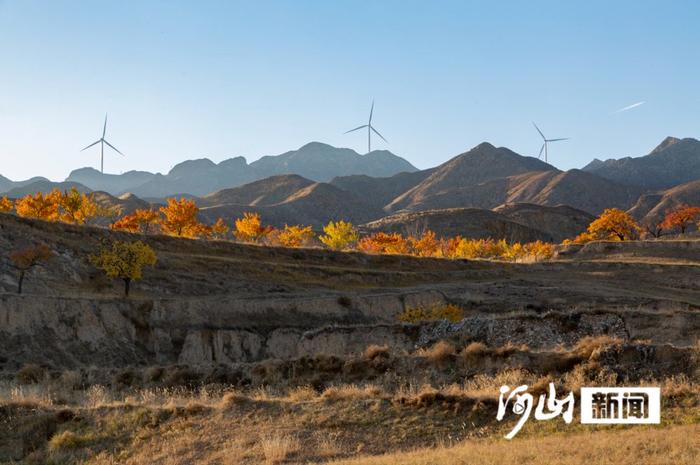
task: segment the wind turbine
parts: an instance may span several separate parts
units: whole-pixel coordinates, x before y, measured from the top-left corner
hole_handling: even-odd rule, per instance
[[[97,144],[101,144],[101,157],[100,172],[103,173],[104,161],[104,146],[105,144],[124,157],[124,154],[108,142],[105,138],[106,133],[107,117],[106,113],[103,129],[103,133],[101,138],[95,142],[89,145],[80,151],[83,151]]]
[[[545,155],[545,162],[548,162],[548,144],[551,142],[569,140],[569,138],[565,138],[547,139],[540,129],[537,126],[533,121],[533,125],[541,136],[544,142],[537,158],[541,158],[543,151]]]
[[[372,120],[374,104],[374,100],[372,100],[372,103],[368,123],[364,125],[358,127],[345,132],[345,134],[356,131],[360,129],[367,128],[368,136],[368,153],[371,152],[371,132],[373,132],[377,135],[383,140],[388,143],[388,142],[372,125]]]

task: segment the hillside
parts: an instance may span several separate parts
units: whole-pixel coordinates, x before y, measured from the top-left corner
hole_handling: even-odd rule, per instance
[[[517,204],[506,204],[496,207],[493,211],[530,228],[543,232],[550,236],[551,240],[558,243],[565,239],[574,237],[586,229],[596,217],[583,211],[565,205],[555,206],[546,206],[523,203]]]
[[[11,189],[3,194],[11,198],[19,198],[30,194],[34,194],[38,192],[47,193],[55,189],[58,189],[62,191],[70,189],[74,187],[81,192],[91,192],[91,189],[77,182],[54,182],[41,178],[40,180],[25,184],[19,187],[15,187]]]
[[[535,158],[522,156],[505,148],[497,148],[488,143],[482,143],[469,151],[457,156],[436,168],[427,178],[392,201],[387,207],[388,211],[396,211],[405,209],[414,211],[418,210],[460,207],[482,207],[490,201],[485,198],[493,195],[492,191],[479,193],[477,186],[492,181],[527,172],[557,170],[553,167]],[[496,202],[495,206],[503,202]]]
[[[202,196],[222,189],[234,187],[272,176],[284,174],[296,174],[315,181],[329,181],[336,176],[359,175],[390,176],[402,172],[412,172],[417,170],[409,162],[387,151],[374,151],[365,155],[361,155],[351,149],[337,148],[318,142],[312,142],[296,150],[273,156],[265,156],[249,164],[242,156],[225,160],[217,164],[206,158],[185,161],[176,165],[166,175],[137,171],[131,171],[120,175],[102,174],[91,168],[76,169],[68,176],[67,181],[81,183],[93,190],[102,190],[115,195],[130,192],[142,198],[162,198],[166,196],[185,193],[195,196]]]
[[[436,170],[433,168],[431,169],[412,172],[403,172],[390,177],[373,177],[365,175],[357,175],[338,177],[334,178],[330,183],[340,188],[353,194],[378,208],[383,208],[394,199],[415,186],[424,180]]]
[[[692,138],[679,139],[672,137],[668,137],[647,155],[635,158],[627,157],[619,159],[595,160],[586,166],[583,170],[622,184],[639,186],[649,189],[662,189],[700,179],[700,141]]]
[[[524,157],[506,149],[497,149],[489,144],[481,144],[470,151],[443,164],[421,182],[395,199],[386,206],[387,211],[418,211],[465,207],[491,209],[505,203],[528,203],[548,206],[567,205],[592,214],[599,214],[603,209],[614,207],[626,209],[632,206],[642,192],[641,188],[619,184],[580,170],[561,171],[534,158]]]
[[[214,221],[217,217],[232,218],[242,217],[244,212],[258,212],[263,222],[281,228],[286,224],[304,224],[319,229],[330,221],[344,220],[359,224],[383,216],[383,211],[364,202],[352,194],[327,183],[314,182],[297,175],[282,175],[271,177],[236,188],[223,190],[200,199],[201,215],[210,221]]]
[[[634,217],[645,222],[653,223],[663,218],[667,212],[683,204],[694,205],[700,205],[700,180],[696,180],[654,193],[646,194],[640,197],[636,203],[629,211]]]
[[[468,238],[483,239],[489,238],[498,239],[505,239],[509,242],[530,242],[538,240],[553,241],[552,236],[546,233],[524,225],[512,220],[505,216],[489,210],[470,208],[451,208],[453,209],[433,210],[417,212],[403,212],[384,217],[378,220],[367,223],[361,226],[361,231],[369,233],[379,231],[392,233],[396,232],[406,235],[418,236],[427,230],[435,232],[437,236],[446,238],[460,236]]]
[[[25,186],[31,184],[39,182],[48,182],[49,180],[45,178],[41,177],[35,177],[22,181],[12,181],[4,176],[0,175],[0,194],[5,193],[13,189]]]

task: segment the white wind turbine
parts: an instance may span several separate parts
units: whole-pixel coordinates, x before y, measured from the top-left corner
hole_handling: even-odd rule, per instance
[[[107,117],[106,113],[103,129],[103,133],[101,138],[95,142],[89,145],[80,151],[83,151],[99,143],[101,146],[101,155],[100,172],[103,173],[104,161],[104,146],[105,144],[124,157],[124,154],[108,142],[105,138],[106,133]]]
[[[539,153],[538,158],[542,157],[543,151],[545,155],[544,161],[548,163],[548,144],[551,142],[569,140],[569,138],[565,138],[547,139],[540,129],[537,126],[533,121],[533,125],[536,129],[542,138],[544,142]]]
[[[371,133],[373,132],[377,135],[383,140],[388,143],[388,142],[372,125],[372,118],[373,114],[374,100],[372,102],[368,123],[364,125],[359,126],[344,133],[345,134],[356,131],[360,129],[367,128],[368,136],[368,153],[371,152]]]

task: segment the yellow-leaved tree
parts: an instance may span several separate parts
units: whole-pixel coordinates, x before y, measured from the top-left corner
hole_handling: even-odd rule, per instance
[[[199,210],[194,200],[188,200],[182,197],[179,201],[174,198],[167,198],[167,206],[159,208],[164,217],[161,221],[161,228],[164,233],[171,235],[185,237],[197,237],[201,235],[203,231],[202,226],[197,217]]]
[[[0,198],[0,213],[6,213],[11,212],[14,208],[14,202],[6,196]]]
[[[76,224],[84,224],[98,215],[98,206],[94,201],[92,196],[78,191],[74,186],[69,190],[64,192],[57,197],[60,210],[59,219],[64,222]]]
[[[10,259],[12,263],[19,272],[18,285],[18,294],[22,293],[24,279],[27,272],[32,268],[42,262],[48,261],[55,255],[48,246],[44,244],[37,245],[18,250],[10,255]]]
[[[144,266],[154,266],[157,260],[155,251],[149,246],[141,241],[125,242],[127,241],[113,241],[111,242],[103,242],[97,252],[89,257],[90,262],[96,267],[104,271],[108,277],[122,279],[124,283],[124,294],[127,298],[130,290],[130,282],[141,279]]]
[[[587,232],[589,238],[600,240],[620,240],[620,241],[637,239],[641,231],[640,227],[632,217],[627,213],[619,209],[614,208],[605,210],[602,214],[588,226]]]
[[[294,226],[285,225],[284,229],[280,231],[277,237],[279,244],[285,247],[302,247],[308,245],[314,236],[314,234],[311,226],[292,225]]]
[[[51,192],[46,194],[38,192],[33,195],[29,194],[16,201],[15,210],[19,216],[24,217],[39,219],[47,221],[57,221],[60,217],[59,211],[61,194],[59,190],[56,189]]]
[[[336,222],[330,221],[324,228],[324,235],[319,236],[319,240],[330,249],[335,250],[344,250],[353,246],[358,240],[359,235],[357,231],[351,223],[340,220]]]
[[[259,214],[257,213],[244,212],[244,217],[235,220],[235,233],[236,239],[242,242],[248,242],[257,243],[270,233],[271,233],[273,228],[269,226],[263,226]]]

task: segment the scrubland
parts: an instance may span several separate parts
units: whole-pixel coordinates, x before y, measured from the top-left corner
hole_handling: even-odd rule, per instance
[[[248,367],[262,375],[246,385],[207,382],[191,373],[182,376],[182,367],[132,369],[128,378],[123,372],[102,373],[94,368],[93,382],[101,375],[103,384],[92,384],[84,371],[47,372],[29,365],[1,383],[0,397],[0,450],[6,463],[49,464],[233,464],[282,463],[413,464],[444,463],[476,464],[595,463],[696,463],[700,454],[700,388],[697,370],[700,347],[689,348],[681,355],[689,363],[682,367],[667,359],[646,371],[623,370],[632,346],[641,352],[653,347],[643,341],[631,344],[607,337],[584,339],[573,347],[542,351],[513,346],[490,348],[477,342],[458,348],[444,341],[411,353],[394,353],[387,346],[369,346],[365,352],[340,359],[319,356],[316,360],[295,361],[299,370],[303,365],[314,369],[291,377],[289,364],[272,361],[261,362]],[[514,425],[514,415],[499,423],[495,418],[499,386],[527,384],[533,394],[544,393],[550,381],[555,384],[559,397],[584,385],[660,385],[663,395],[661,426],[594,427],[574,421],[567,426],[560,417],[543,423],[532,419],[512,442],[502,438]],[[319,378],[325,371],[336,376]]]

